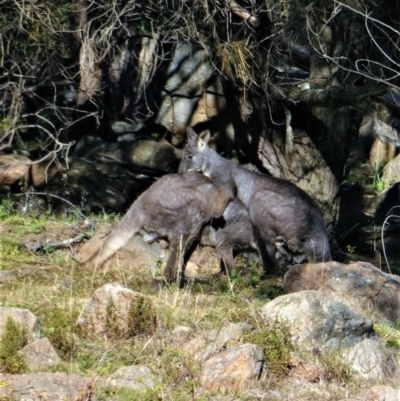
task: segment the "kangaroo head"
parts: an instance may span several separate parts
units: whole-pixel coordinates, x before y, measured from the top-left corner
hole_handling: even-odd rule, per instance
[[[183,151],[182,158],[179,169],[179,173],[193,171],[208,175],[209,170],[211,165],[214,151],[207,145],[210,138],[210,134],[208,130],[199,135],[198,136],[191,127],[187,127],[187,133],[188,141]]]

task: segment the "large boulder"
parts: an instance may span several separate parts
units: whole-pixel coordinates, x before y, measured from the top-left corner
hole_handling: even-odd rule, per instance
[[[78,401],[91,399],[92,391],[92,380],[89,378],[84,378],[72,373],[40,373],[36,374],[0,374],[0,400],[12,400],[41,401],[45,400],[60,401]]]
[[[384,188],[387,189],[391,187],[394,184],[400,181],[400,154],[399,154],[388,162],[383,169],[382,174],[382,176],[384,184]]]
[[[360,262],[352,263],[347,265],[332,261],[324,263],[299,265],[295,266],[286,273],[282,285],[283,290],[287,294],[308,290],[315,290],[343,303],[349,307],[357,310],[362,313],[367,313],[377,319],[383,319],[396,320],[400,318],[400,276],[397,281],[396,276],[391,276],[384,273],[371,264],[366,262]]]
[[[355,310],[345,305],[318,291],[301,291],[295,293],[284,295],[276,298],[263,306],[261,313],[266,322],[284,321],[288,323],[293,343],[303,350],[311,350],[324,347],[336,347],[338,344],[350,346],[360,342],[363,338],[367,338],[373,335],[372,321]]]
[[[89,337],[96,337],[100,335],[105,335],[110,337],[127,338],[138,334],[142,334],[153,329],[155,324],[155,315],[152,314],[152,305],[150,299],[145,299],[143,295],[116,283],[106,284],[94,292],[91,298],[87,303],[77,322],[84,332]],[[135,332],[140,329],[140,333]]]
[[[224,128],[224,132],[218,132],[226,139],[233,140],[234,130],[230,118],[227,113],[227,103],[221,81],[215,74],[215,68],[210,60],[208,52],[203,47],[189,43],[178,43],[174,49],[173,55],[166,72],[166,79],[160,95],[161,99],[155,118],[155,122],[165,127],[172,135],[172,144],[177,145],[185,140],[187,126],[193,126],[213,120],[214,126],[218,131]]]
[[[109,174],[113,172],[109,168],[113,168],[119,164],[132,169],[148,168],[167,173],[172,173],[177,171],[180,162],[181,154],[181,150],[179,150],[165,141],[156,141],[142,138],[128,141],[110,143],[98,147],[95,151],[91,153],[90,157],[96,160],[96,164],[99,169]]]
[[[29,172],[32,164],[31,160],[23,156],[11,154],[9,155],[0,155],[0,186],[9,186],[18,183],[20,187],[24,188],[28,184],[29,178]]]
[[[350,347],[342,351],[342,357],[360,377],[367,379],[377,379],[382,380],[388,377],[394,376],[397,368],[398,368],[397,364],[389,350],[385,346],[383,343],[372,338],[368,338],[356,344],[354,347]]]
[[[262,309],[262,316],[268,322],[280,321],[288,324],[289,334],[295,346],[295,351],[312,360],[314,356],[322,356],[322,360],[327,360],[336,354],[339,358],[337,362],[349,367],[354,372],[363,378],[374,379],[381,379],[395,374],[398,368],[397,363],[383,345],[379,338],[375,336],[371,320],[342,303],[318,291],[309,290],[283,295],[266,304]]]

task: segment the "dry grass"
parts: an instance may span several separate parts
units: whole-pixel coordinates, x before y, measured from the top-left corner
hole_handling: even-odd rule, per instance
[[[143,364],[149,367],[156,380],[156,390],[138,394],[127,391],[102,390],[97,393],[97,400],[113,399],[122,401],[130,399],[145,400],[282,400],[337,400],[346,399],[363,400],[362,395],[374,384],[359,381],[322,378],[318,383],[310,383],[298,378],[271,374],[262,382],[240,394],[217,394],[208,392],[201,388],[197,380],[199,365],[183,347],[186,342],[202,331],[222,327],[232,322],[248,322],[259,328],[261,324],[257,317],[259,308],[272,297],[279,295],[279,287],[276,283],[253,280],[254,266],[250,268],[250,273],[240,274],[232,279],[213,277],[204,273],[201,278],[189,281],[183,289],[165,285],[154,285],[154,279],[162,280],[161,269],[151,271],[147,266],[128,274],[117,267],[106,272],[99,271],[95,274],[81,272],[65,250],[34,254],[17,245],[32,239],[32,235],[40,235],[44,232],[32,233],[34,223],[28,217],[24,223],[12,221],[8,217],[0,226],[7,236],[0,239],[0,244],[10,257],[0,270],[11,270],[16,272],[16,277],[10,282],[0,283],[0,305],[27,308],[38,316],[42,326],[42,335],[49,337],[64,362],[60,369],[100,378],[104,375],[115,372],[120,367],[135,364]],[[152,302],[146,316],[152,321],[151,330],[141,330],[142,326],[137,326],[135,336],[128,338],[119,338],[115,333],[90,340],[81,334],[76,322],[89,296],[102,284],[117,282],[142,294]],[[39,225],[49,236],[56,231],[66,233],[59,227],[68,228],[68,223],[57,222],[50,219],[41,219]],[[180,325],[188,330],[173,335],[173,330]],[[27,232],[15,229],[24,227]],[[74,222],[74,228],[80,223]]]

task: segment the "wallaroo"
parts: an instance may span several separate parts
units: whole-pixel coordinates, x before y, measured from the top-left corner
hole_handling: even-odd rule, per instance
[[[225,188],[214,183],[208,178],[203,175],[193,172],[185,174],[172,174],[163,176],[149,188],[135,201],[122,219],[109,235],[103,244],[81,267],[86,268],[91,268],[97,265],[100,266],[118,250],[128,242],[135,234],[140,233],[153,240],[160,237],[164,237],[168,239],[170,247],[170,251],[165,270],[165,278],[170,282],[177,280],[180,284],[183,277],[183,262],[184,256],[194,240],[198,238],[205,223],[212,219],[221,217],[227,205],[232,199],[229,192]]]
[[[234,252],[254,251],[258,250],[257,241],[254,234],[253,226],[251,222],[248,210],[236,196],[233,201],[227,206],[223,214],[223,218],[225,225],[217,229],[210,225],[206,225],[201,232],[200,242],[204,245],[214,246],[222,260],[220,270],[216,273],[225,273],[229,274],[234,267]],[[283,268],[298,262],[298,259],[294,259],[287,247],[286,239],[280,236],[274,239],[275,258],[280,268]]]
[[[331,260],[331,253],[327,233],[320,209],[310,196],[294,184],[287,181],[250,171],[240,166],[235,162],[224,158],[208,146],[210,136],[209,132],[205,132],[198,136],[192,128],[187,127],[188,142],[184,149],[181,163],[179,169],[179,173],[194,171],[204,174],[216,183],[225,187],[242,202],[248,210],[265,270],[269,269],[271,274],[278,274],[278,265],[275,254],[276,250],[275,240],[278,236],[284,238],[291,254],[303,257],[310,262],[327,261]]]
[[[209,245],[215,247],[218,254],[222,259],[221,267],[218,273],[230,272],[234,267],[234,251],[241,252],[248,250],[256,250],[257,246],[252,226],[247,209],[245,207],[238,198],[234,198],[234,200],[228,205],[223,214],[224,226],[216,229],[211,225],[205,226],[201,232],[200,242],[204,245]]]

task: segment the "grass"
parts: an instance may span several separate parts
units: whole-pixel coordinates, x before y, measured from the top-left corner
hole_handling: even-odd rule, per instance
[[[385,188],[385,184],[384,179],[381,172],[377,170],[374,175],[370,177],[371,181],[370,187],[371,186],[375,194],[378,194],[382,192]]]
[[[19,352],[28,342],[26,329],[13,320],[11,317],[7,317],[5,328],[5,330],[0,339],[0,371],[3,373],[25,373],[26,369],[25,363]]]
[[[398,321],[393,324],[389,322],[382,322],[374,325],[374,330],[385,342],[388,346],[393,348],[400,349],[400,325]]]
[[[294,390],[287,382],[288,361],[293,347],[287,333],[286,324],[277,322],[267,327],[260,318],[259,311],[263,304],[283,293],[277,281],[259,280],[261,269],[254,261],[239,258],[237,272],[231,279],[204,274],[204,277],[188,281],[182,290],[173,285],[152,286],[152,279],[162,279],[162,271],[158,269],[140,268],[129,274],[116,268],[95,273],[82,272],[68,256],[69,250],[55,250],[51,253],[33,254],[20,245],[29,238],[46,235],[61,228],[70,228],[71,222],[56,221],[51,214],[37,219],[32,217],[20,218],[5,205],[5,211],[0,217],[0,228],[8,234],[0,237],[0,243],[5,253],[3,269],[27,270],[30,274],[20,274],[11,282],[0,284],[0,305],[30,309],[41,322],[41,337],[48,337],[63,361],[61,365],[53,369],[95,377],[102,381],[104,376],[116,372],[121,366],[146,365],[152,373],[156,384],[154,390],[138,391],[109,387],[95,388],[96,399],[124,401],[130,399],[147,401],[164,400],[232,400],[232,395],[220,393],[216,394],[202,389],[197,378],[201,364],[183,347],[186,342],[205,330],[222,328],[230,323],[247,322],[252,326],[239,343],[251,342],[262,347],[268,370],[268,381],[252,389],[266,399],[292,399],[287,397],[285,391],[295,392],[304,399],[325,399],[316,396],[316,388],[333,385],[331,380],[338,377],[345,382],[346,392],[357,394],[362,383],[355,385],[354,389],[348,387],[347,372],[334,363],[330,365],[330,378],[318,385],[303,384]],[[117,282],[141,294],[131,304],[128,311],[129,332],[121,332],[112,304],[108,308],[109,325],[106,335],[89,338],[77,324],[78,318],[91,294],[103,284]],[[25,372],[25,368],[17,353],[10,352],[19,349],[24,345],[24,338],[17,326],[8,323],[8,334],[4,337],[0,354],[1,371]],[[246,400],[261,399],[257,395],[235,394],[235,399]],[[187,327],[187,333],[181,336],[172,334],[177,325]],[[341,384],[334,389],[343,398],[347,397]],[[102,221],[114,218],[101,216]],[[85,223],[76,220],[74,226]],[[36,227],[43,231],[36,233]]]

